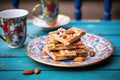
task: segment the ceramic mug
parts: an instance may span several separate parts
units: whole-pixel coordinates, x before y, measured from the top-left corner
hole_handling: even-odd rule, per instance
[[[33,15],[45,21],[47,25],[48,24],[50,26],[54,26],[56,24],[57,20],[57,19],[59,12],[58,0],[40,0],[40,4],[35,5],[35,6],[32,11]],[[38,8],[42,9],[40,11],[41,14],[39,15],[36,14],[37,7]]]
[[[4,41],[8,43],[9,47],[14,48],[19,48],[23,46],[24,44],[24,42],[26,38],[26,25],[27,27],[26,22],[27,16],[29,12],[27,10],[21,9],[9,9],[7,10],[1,11],[0,14],[0,26],[2,29],[2,35],[0,35],[0,38],[4,40]]]

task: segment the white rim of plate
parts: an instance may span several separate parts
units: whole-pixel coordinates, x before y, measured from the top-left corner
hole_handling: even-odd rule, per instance
[[[96,62],[87,63],[86,65],[86,63],[81,65],[82,64],[76,64],[72,65],[66,64],[57,64],[53,63],[53,64],[43,61],[35,57],[33,57],[33,54],[32,56],[28,50],[27,50],[29,42],[26,46],[25,49],[27,55],[32,59],[40,63],[45,64],[50,66],[63,67],[83,67],[93,65],[101,62],[105,60],[110,57],[113,53],[114,49],[113,44],[109,41],[110,44],[112,48],[108,56],[103,59],[100,60]],[[94,35],[100,38],[102,38],[108,41],[107,39],[97,35],[89,33],[86,34],[89,34]]]

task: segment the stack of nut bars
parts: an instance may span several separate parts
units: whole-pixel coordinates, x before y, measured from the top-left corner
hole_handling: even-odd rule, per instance
[[[73,28],[67,29],[67,30],[63,28],[59,28],[59,29],[55,31],[49,32],[49,37],[46,41],[46,45],[44,46],[43,51],[45,52],[50,56],[51,56],[52,59],[56,60],[60,60],[73,59],[77,57],[86,57],[88,55],[88,51],[89,51],[88,47],[83,44],[80,39],[81,39],[82,36],[86,34],[87,33],[83,30],[75,27],[71,27]]]

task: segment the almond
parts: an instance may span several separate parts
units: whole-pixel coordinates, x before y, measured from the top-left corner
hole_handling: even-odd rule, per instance
[[[40,73],[40,69],[38,68],[37,67],[34,71],[35,75],[36,74]]]
[[[94,51],[90,51],[89,54],[91,57],[95,56],[95,52]]]
[[[76,59],[75,57],[73,61],[76,62],[81,62],[86,60],[86,58],[84,57],[76,57]]]
[[[59,42],[56,40],[54,40],[54,44],[57,44]]]
[[[72,30],[66,30],[65,33],[67,34],[71,34],[76,33]]]
[[[81,36],[85,35],[87,33],[85,31],[81,30],[80,33]]]
[[[64,38],[68,37],[64,34],[64,35],[61,36]]]
[[[22,73],[26,75],[33,74],[35,72],[32,70],[24,70]]]

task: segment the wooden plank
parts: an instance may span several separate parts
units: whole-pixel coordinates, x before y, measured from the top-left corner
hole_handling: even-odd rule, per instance
[[[40,68],[42,70],[64,70],[68,69],[68,70],[72,68],[61,68],[62,67],[58,68],[60,67],[55,67],[42,64],[35,61],[30,58],[0,58],[0,71],[5,70],[9,70],[7,71],[12,70],[18,70],[31,69]],[[89,70],[93,69],[100,70],[120,70],[120,57],[113,56],[115,57],[111,57],[103,62],[102,62],[98,64],[86,67],[81,68],[77,67],[79,68],[73,68],[75,70]]]
[[[40,35],[38,36],[43,35],[44,35],[48,33],[48,31],[47,31],[42,28],[41,28],[38,26],[33,25],[32,21],[31,20],[27,22],[27,34],[29,35],[33,34],[31,35]]]
[[[74,26],[84,29],[89,33],[100,34],[116,34],[120,35],[120,30],[119,32],[120,28],[119,25],[120,27],[120,21],[75,21],[73,20],[68,24],[63,27],[68,28]],[[41,28],[37,26],[33,25],[31,20],[29,20],[27,24],[28,24],[27,30],[28,32],[26,33],[31,34],[36,34],[41,35],[46,34],[49,32],[47,31],[46,31]]]
[[[114,56],[120,56],[120,47],[114,47],[113,57]]]
[[[5,57],[27,57],[26,53],[24,48],[16,49],[14,49],[14,50],[8,47],[9,48],[5,48],[5,46],[0,52],[0,57],[4,58]],[[120,56],[120,47],[114,47],[114,51],[113,55],[116,56]]]
[[[71,70],[68,70],[64,71],[41,71],[41,73],[37,75],[36,74],[28,75],[24,75],[23,76],[22,71],[0,71],[0,79],[3,80],[91,80],[89,79],[96,80],[119,80],[120,78],[119,73],[120,75],[120,71],[119,70],[117,71],[99,71],[95,70],[89,71],[85,70],[84,72],[84,70],[78,71]]]
[[[120,30],[119,32],[120,28],[119,25],[120,27],[120,21],[75,21],[73,20],[68,24],[63,27],[68,28],[74,26],[84,29],[89,33],[100,34],[116,34],[120,35]],[[48,33],[50,31],[46,31],[42,28],[41,28],[38,26],[33,25],[32,21],[30,20],[28,20],[27,23],[27,34],[30,34],[35,35],[33,34],[40,35],[44,35]],[[1,33],[1,28],[0,30],[0,35]]]
[[[49,80],[62,80],[74,80],[72,79],[76,78],[76,80],[81,80],[79,79],[88,80],[90,79],[95,80],[116,80],[120,79],[120,75],[119,77],[120,71],[120,45],[117,43],[120,43],[120,31],[119,33],[120,27],[120,23],[118,22],[80,22],[79,21],[75,23],[73,20],[71,23],[66,26],[70,26],[71,25],[80,27],[84,29],[88,32],[97,34],[106,38],[112,42],[115,47],[115,50],[113,56],[103,62],[96,65],[80,68],[64,68],[54,67],[46,65],[44,65],[34,61],[27,56],[25,52],[24,48],[16,49],[12,49],[6,46],[8,45],[1,40],[0,41],[0,42],[2,46],[0,46],[0,79],[3,80]],[[28,37],[29,35],[29,34],[36,35],[44,35],[48,33],[48,32],[43,31],[42,29],[31,24],[33,23],[29,22],[28,23]],[[23,75],[22,72],[25,69],[34,69],[36,68],[40,68],[42,72],[38,75],[32,74],[34,75]],[[26,39],[25,45],[32,39],[28,38]],[[109,25],[109,31],[107,31]]]
[[[24,44],[24,47],[20,48],[16,48],[16,49],[8,47],[8,44],[2,40],[0,38],[0,46],[1,44],[0,49],[0,57],[25,57],[26,55],[25,49],[26,45],[30,42],[29,41],[33,40],[33,38],[30,38],[29,35],[28,35]]]
[[[115,35],[111,36],[107,35],[108,36],[104,35],[99,35],[102,37],[108,40],[116,47],[120,47],[120,45],[117,43],[120,43],[120,36]]]
[[[120,30],[119,32],[120,28],[119,25],[120,27],[120,22],[118,21],[112,21],[114,22],[108,21],[103,21],[105,22],[99,21],[71,21],[67,26],[66,24],[66,28],[68,28],[72,26],[74,26],[87,30],[85,31],[89,33],[100,34],[119,34],[120,36]]]
[[[25,46],[28,44],[26,43],[30,43],[28,42],[34,39],[30,39],[28,36],[27,39],[25,43],[25,45],[23,48],[13,49],[8,47],[8,44],[6,43],[2,40],[0,40],[2,46],[0,46],[0,57],[26,57],[27,56],[25,50]],[[101,36],[107,39],[113,44],[114,48],[114,54],[112,55],[120,55],[120,45],[117,43],[120,43],[120,36],[112,36],[112,39],[111,36]]]

